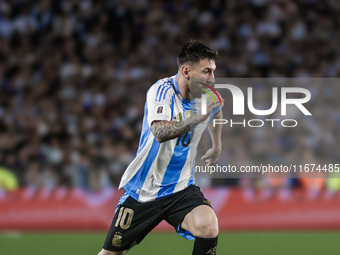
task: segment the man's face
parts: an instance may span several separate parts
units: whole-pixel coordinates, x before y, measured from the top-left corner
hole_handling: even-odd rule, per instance
[[[205,88],[207,87],[200,83],[204,83],[210,85],[214,85],[214,71],[216,68],[215,61],[210,59],[203,59],[205,60],[200,60],[200,62],[191,66],[190,75],[190,93],[193,98],[196,98],[201,96],[205,92],[199,88]]]

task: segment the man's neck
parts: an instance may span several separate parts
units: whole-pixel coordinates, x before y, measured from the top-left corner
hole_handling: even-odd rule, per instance
[[[190,100],[190,96],[189,81],[184,78],[184,77],[179,74],[178,74],[176,78],[176,81],[178,86],[179,92],[183,99],[188,100]]]

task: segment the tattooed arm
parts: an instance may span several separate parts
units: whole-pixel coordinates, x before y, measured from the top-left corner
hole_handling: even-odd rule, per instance
[[[220,106],[220,103],[215,103],[210,97],[207,101],[207,114],[202,115],[200,110],[198,109],[196,114],[187,119],[177,122],[179,121],[156,120],[152,122],[150,128],[157,141],[157,142],[161,143],[178,137],[186,133],[196,126],[200,123],[206,120],[212,111],[216,108]]]
[[[157,142],[161,143],[178,137],[188,132],[192,128],[199,124],[201,121],[197,115],[195,115],[183,121],[168,121],[164,120],[158,121],[153,121],[150,128],[157,141]]]

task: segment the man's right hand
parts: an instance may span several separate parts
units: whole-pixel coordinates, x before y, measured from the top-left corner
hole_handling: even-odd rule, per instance
[[[199,121],[199,122],[203,122],[204,121],[209,117],[213,110],[219,107],[222,107],[223,105],[221,105],[219,100],[217,96],[215,95],[214,94],[214,98],[216,102],[216,105],[213,99],[209,96],[207,99],[207,113],[203,115],[202,116],[202,112],[201,108],[197,109],[197,113],[196,114]],[[222,104],[225,100],[222,98],[221,97]]]

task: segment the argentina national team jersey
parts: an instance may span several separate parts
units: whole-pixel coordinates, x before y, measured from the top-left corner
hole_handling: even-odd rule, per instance
[[[181,97],[176,80],[177,75],[168,78],[162,79],[156,82],[147,92],[142,132],[136,157],[127,168],[122,177],[119,187],[124,189],[128,195],[140,202],[145,202],[150,201],[167,196],[184,189],[194,183],[194,165],[198,144],[202,135],[213,115],[217,110],[212,112],[210,116],[204,121],[182,136],[162,143],[158,143],[150,129],[151,123],[155,120],[167,120],[180,121],[189,117],[196,113],[196,105],[201,99],[191,100],[186,100]]]

